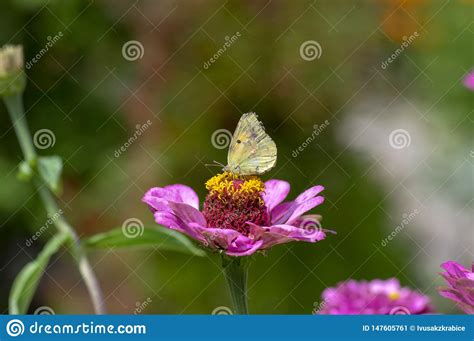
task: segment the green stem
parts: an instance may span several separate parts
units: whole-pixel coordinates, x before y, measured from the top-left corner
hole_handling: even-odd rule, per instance
[[[245,260],[240,257],[233,257],[229,258],[225,257],[227,258],[223,258],[223,262],[224,272],[229,289],[231,295],[234,308],[236,314],[248,314],[247,289],[247,283],[248,267]]]
[[[4,97],[4,101],[8,110],[14,128],[21,148],[26,160],[30,163],[36,158],[36,154],[35,149],[33,145],[31,136],[26,120],[24,112],[23,103],[21,95],[17,94],[12,96]]]
[[[72,249],[74,256],[79,268],[80,273],[85,283],[92,301],[94,308],[95,314],[104,314],[106,313],[103,301],[103,296],[97,279],[88,260],[84,249],[73,227],[60,215],[54,222],[60,232],[68,234],[72,240]],[[49,189],[39,182],[35,181],[35,185],[45,206],[47,213],[51,216],[57,215],[59,209],[55,200]]]
[[[84,249],[73,227],[61,216],[53,222],[59,232],[68,235],[72,241],[71,245],[71,249],[78,266],[81,275],[85,283],[92,301],[94,308],[95,314],[106,314],[105,307],[103,300],[103,296],[97,279],[88,260]],[[21,95],[19,94],[3,98],[6,105],[12,121],[22,150],[25,158],[30,164],[34,164],[37,156],[33,145],[32,140],[25,117]],[[40,179],[35,177],[34,184],[39,193],[41,199],[49,216],[54,216],[60,211],[56,201],[50,190],[44,184]]]

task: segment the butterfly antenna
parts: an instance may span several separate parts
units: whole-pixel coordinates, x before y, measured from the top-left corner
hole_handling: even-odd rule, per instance
[[[205,164],[205,166],[211,166],[218,167],[216,166],[225,167],[224,165],[214,160],[213,159],[213,163],[209,164]]]

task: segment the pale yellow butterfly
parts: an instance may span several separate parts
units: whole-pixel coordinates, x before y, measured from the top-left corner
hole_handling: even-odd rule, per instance
[[[270,170],[275,166],[277,158],[277,149],[275,143],[265,131],[263,126],[254,112],[249,113],[245,113],[240,119],[231,141],[229,148],[227,160],[227,166],[223,169],[238,175],[260,175]]]

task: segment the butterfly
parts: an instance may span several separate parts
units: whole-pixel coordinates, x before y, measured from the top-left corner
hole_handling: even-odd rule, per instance
[[[263,126],[254,112],[243,114],[239,121],[230,143],[227,159],[227,166],[224,167],[224,171],[228,171],[237,175],[260,175],[270,170],[276,165],[277,155],[277,149],[275,143],[265,131]]]

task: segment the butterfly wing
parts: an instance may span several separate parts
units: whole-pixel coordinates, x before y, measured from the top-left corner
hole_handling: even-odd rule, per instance
[[[255,113],[246,113],[241,118],[234,133],[229,147],[228,158],[228,165],[224,169],[237,174],[244,175],[263,174],[275,166],[277,157],[277,149],[275,143],[265,131],[260,121]]]

